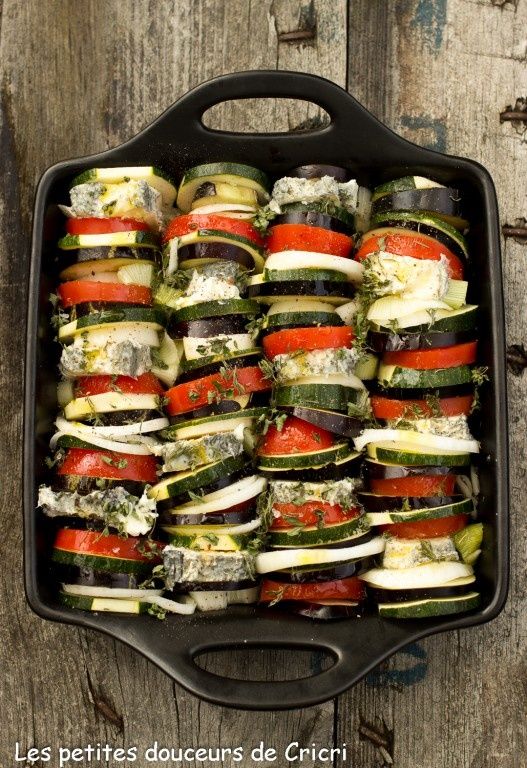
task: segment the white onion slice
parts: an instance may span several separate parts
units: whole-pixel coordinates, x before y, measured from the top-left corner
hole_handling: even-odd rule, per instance
[[[258,573],[263,574],[278,570],[306,565],[312,565],[329,563],[361,558],[381,553],[385,547],[385,537],[379,536],[365,543],[350,547],[327,549],[320,549],[316,548],[308,549],[282,550],[260,553],[256,558],[256,569]]]
[[[189,215],[214,214],[225,214],[230,213],[232,218],[253,218],[256,213],[256,207],[241,204],[231,203],[217,203],[196,208],[191,211]]]
[[[203,496],[203,501],[198,503],[190,502],[173,509],[172,512],[180,512],[184,513],[199,512],[205,513],[223,510],[249,500],[255,497],[265,490],[267,483],[267,479],[255,475],[244,479],[213,493]]]
[[[387,589],[398,589],[429,588],[447,585],[454,580],[474,575],[472,566],[457,562],[433,562],[405,569],[374,568],[359,576],[371,586]]]
[[[187,599],[183,602],[176,601],[155,595],[147,596],[141,599],[140,602],[156,605],[167,612],[185,615],[189,615],[195,613],[196,603]]]
[[[414,444],[421,447],[428,447],[431,449],[448,450],[457,451],[461,453],[479,453],[479,443],[475,440],[464,439],[418,432],[410,430],[384,429],[366,429],[358,437],[354,438],[354,444],[356,449],[360,451],[368,444],[374,442],[401,442]]]
[[[138,599],[142,600],[144,597],[157,596],[162,595],[163,590],[143,589],[130,589],[106,587],[89,586],[73,584],[62,584],[63,591],[69,594],[94,597],[124,599]]]
[[[169,426],[169,420],[164,417],[149,420],[126,425],[113,425],[100,427],[87,425],[80,422],[74,421],[70,422],[62,417],[58,417],[55,423],[58,430],[67,435],[70,429],[74,429],[85,434],[116,439],[127,436],[139,435],[157,431]]]
[[[265,266],[267,270],[312,269],[326,269],[338,271],[346,274],[350,281],[356,284],[360,283],[363,275],[364,269],[363,265],[351,258],[306,251],[287,250],[272,254],[267,258]]]
[[[80,440],[87,442],[96,447],[113,452],[126,453],[133,455],[150,455],[152,452],[148,446],[143,445],[120,442],[93,435],[87,435],[83,431],[70,428],[67,433],[59,431],[54,434],[50,441],[50,448],[54,450],[59,439],[62,435],[74,437]]]

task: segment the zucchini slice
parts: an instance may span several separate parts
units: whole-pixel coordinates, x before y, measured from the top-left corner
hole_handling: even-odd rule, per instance
[[[194,470],[190,470],[172,475],[148,489],[148,496],[158,501],[165,500],[172,497],[176,497],[197,488],[204,487],[243,468],[246,462],[245,457],[237,456],[209,464]]]
[[[139,230],[141,231],[134,231],[114,232],[102,234],[64,235],[58,242],[58,247],[63,250],[72,250],[88,248],[113,247],[136,247],[158,249],[158,239],[150,232]]]
[[[295,469],[319,467],[340,460],[357,453],[346,442],[342,442],[328,448],[318,451],[289,454],[261,455],[258,456],[258,464],[260,469]]]
[[[436,388],[472,383],[472,374],[471,369],[467,364],[449,368],[421,370],[390,365],[381,363],[378,372],[378,379],[382,387],[389,388],[396,387],[400,388],[419,389]]]
[[[378,609],[379,615],[384,618],[399,619],[431,618],[466,612],[477,609],[481,603],[481,598],[478,592],[469,593],[454,597],[434,598],[404,602],[386,603],[378,603]]]
[[[372,195],[372,205],[379,199],[386,195],[391,195],[395,193],[413,190],[423,190],[445,188],[440,183],[428,178],[420,176],[407,176],[386,182],[374,188]]]
[[[470,453],[463,453],[450,450],[428,449],[418,447],[413,444],[386,442],[369,443],[367,447],[367,453],[369,457],[384,463],[414,466],[425,466],[430,465],[459,467],[460,466],[469,466],[471,462]]]
[[[225,162],[219,162],[196,166],[188,170],[184,175],[179,187],[177,198],[177,207],[187,214],[191,209],[193,200],[200,186],[208,182],[228,184],[234,186],[246,187],[256,191],[259,202],[264,205],[269,199],[270,181],[264,173],[254,167],[241,164]]]

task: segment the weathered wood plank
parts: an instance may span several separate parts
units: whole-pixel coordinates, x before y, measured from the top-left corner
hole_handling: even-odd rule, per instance
[[[483,163],[493,175],[498,192],[502,221],[512,222],[526,211],[527,145],[524,132],[510,123],[499,124],[499,112],[527,92],[525,32],[527,24],[527,2],[511,3],[403,0],[389,3],[354,2],[351,7],[350,64],[349,88],[366,106],[409,139],[440,150],[471,157]],[[525,762],[525,644],[527,631],[524,587],[526,536],[523,520],[526,449],[525,445],[527,378],[509,375],[511,459],[511,503],[512,543],[511,593],[505,612],[489,626],[431,638],[390,660],[373,676],[339,699],[339,740],[352,745],[346,765],[384,765],[383,756],[369,739],[358,740],[361,716],[383,734],[382,718],[394,733],[394,764],[399,768],[434,766],[453,768],[519,768]],[[508,343],[525,343],[527,312],[524,283],[526,247],[507,239],[503,254]],[[359,35],[363,24],[368,29],[380,29],[386,53],[384,59]],[[380,94],[371,72],[385,78]],[[351,57],[358,45],[362,57],[361,65]]]
[[[1,41],[3,200],[0,289],[2,293],[0,324],[2,400],[5,478],[1,489],[4,513],[1,520],[5,557],[1,581],[3,597],[0,661],[5,672],[2,696],[4,719],[0,742],[0,765],[11,764],[17,738],[23,746],[109,743],[116,746],[138,745],[140,751],[157,739],[161,744],[189,746],[250,745],[262,739],[281,750],[293,738],[331,744],[333,731],[333,704],[285,715],[261,714],[256,725],[253,715],[218,709],[198,702],[138,655],[103,636],[40,621],[26,608],[21,585],[21,535],[19,526],[22,362],[18,350],[23,349],[26,275],[31,207],[35,182],[47,166],[63,158],[89,153],[117,144],[139,130],[187,90],[210,76],[239,69],[287,67],[314,70],[344,84],[346,76],[346,5],[343,0],[308,3],[201,0],[191,3],[154,2],[142,3],[126,0],[118,4],[51,0],[46,3],[5,3]],[[282,653],[273,658],[253,653],[221,664],[210,658],[211,667],[231,675],[236,671],[270,680],[275,667],[285,672],[292,661]],[[278,115],[261,107],[254,115],[239,107],[232,115],[238,126],[276,130]],[[278,35],[316,19],[317,39],[308,43],[278,43]],[[291,107],[283,124],[286,129],[313,116],[304,106]],[[298,673],[309,673],[318,659],[310,658],[295,664]]]

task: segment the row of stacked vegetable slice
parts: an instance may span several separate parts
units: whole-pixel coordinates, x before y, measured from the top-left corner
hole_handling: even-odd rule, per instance
[[[55,318],[62,350],[57,431],[51,442],[58,468],[52,485],[40,488],[39,505],[59,523],[53,554],[63,602],[77,608],[134,612],[190,612],[255,601],[313,617],[330,618],[360,614],[372,596],[385,616],[406,617],[467,610],[478,605],[472,569],[482,537],[481,524],[466,525],[474,511],[475,482],[466,468],[478,448],[465,422],[472,405],[475,353],[475,307],[465,306],[467,284],[462,280],[466,245],[458,230],[466,227],[457,192],[420,177],[408,177],[375,189],[372,199],[342,167],[304,165],[270,186],[264,174],[250,167],[222,162],[190,169],[177,189],[159,170],[151,168],[99,169],[86,172],[73,181],[65,237],[59,242],[60,284]],[[371,204],[373,229],[367,231]]]

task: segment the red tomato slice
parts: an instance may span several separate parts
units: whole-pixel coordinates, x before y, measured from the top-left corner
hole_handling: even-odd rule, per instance
[[[105,534],[95,531],[68,529],[58,529],[54,544],[55,548],[85,555],[91,555],[148,562],[156,562],[160,560],[156,553],[158,548],[163,549],[165,545],[158,542],[149,543],[148,540],[131,537],[124,538],[115,534]]]
[[[406,256],[418,259],[440,260],[442,255],[448,260],[450,279],[463,279],[464,270],[462,261],[454,254],[432,237],[418,233],[409,233],[406,229],[395,232],[385,233],[381,231],[377,235],[374,231],[364,237],[355,255],[356,260],[362,261],[372,254],[380,250],[397,255]]]
[[[263,391],[271,389],[271,382],[266,379],[259,366],[250,366],[212,375],[174,386],[166,392],[168,403],[166,407],[168,414],[172,416],[191,411],[209,404],[210,400],[214,401],[231,398],[258,391]]]
[[[128,285],[117,283],[108,283],[85,280],[75,280],[60,284],[57,289],[61,304],[65,308],[82,303],[93,302],[124,303],[147,305],[152,305],[152,293],[149,287],[138,285]]]
[[[357,517],[361,512],[357,507],[344,511],[340,505],[332,505],[326,502],[310,501],[300,505],[289,503],[273,503],[273,519],[269,530],[276,530],[293,528],[297,525],[314,526],[321,522],[326,525],[343,522]]]
[[[435,410],[436,403],[443,416],[469,415],[473,401],[473,394],[442,398],[433,403],[422,400],[398,400],[376,395],[371,395],[371,403],[373,414],[377,419],[392,419],[414,417],[419,416],[423,418],[436,415]]]
[[[331,447],[334,443],[334,435],[326,430],[316,427],[296,417],[290,416],[284,422],[280,431],[275,425],[271,425],[266,433],[258,450],[259,455],[287,455],[295,453],[302,453],[321,450]]]
[[[74,397],[88,397],[112,391],[121,392],[125,394],[152,394],[162,396],[165,391],[160,382],[154,374],[148,372],[141,375],[136,379],[126,376],[97,375],[81,377],[74,382]]]
[[[268,358],[273,358],[277,355],[302,350],[307,351],[311,350],[346,347],[351,348],[355,335],[351,327],[347,326],[330,327],[319,327],[288,329],[272,333],[264,337],[263,342],[264,352]]]
[[[263,246],[264,242],[260,234],[251,223],[245,220],[239,220],[228,217],[215,214],[187,214],[175,218],[169,223],[163,237],[163,244],[176,237],[180,237],[200,229],[216,230],[244,237],[259,246]]]
[[[414,369],[425,370],[456,367],[462,365],[468,365],[476,362],[477,348],[477,341],[473,341],[448,347],[407,351],[385,352],[383,356],[383,362],[387,365],[394,365]]]
[[[445,496],[451,496],[454,492],[456,476],[452,474],[447,475],[416,475],[407,477],[395,478],[372,478],[369,482],[370,490],[376,494],[391,496],[410,497]]]
[[[121,218],[99,218],[92,217],[88,218],[69,218],[66,222],[66,232],[72,235],[95,234],[104,234],[125,231],[148,231],[149,227],[145,222],[133,219]]]
[[[401,523],[379,526],[380,532],[385,532],[399,538],[415,539],[430,538],[446,536],[453,534],[462,529],[467,525],[468,519],[467,515],[462,514],[449,517],[435,519],[415,522]]]
[[[148,455],[135,455],[88,448],[69,448],[62,464],[58,470],[58,475],[70,475],[139,481],[152,484],[157,482],[156,462],[155,457]]]
[[[263,579],[260,597],[260,602],[277,602],[284,600],[314,601],[326,599],[334,599],[358,601],[364,599],[366,592],[364,582],[355,576],[342,579],[324,582],[311,582],[300,584],[289,584],[268,579]]]
[[[321,228],[302,224],[282,224],[271,227],[267,242],[268,253],[275,253],[290,250],[315,252],[345,257],[350,256],[355,241],[346,235]]]

